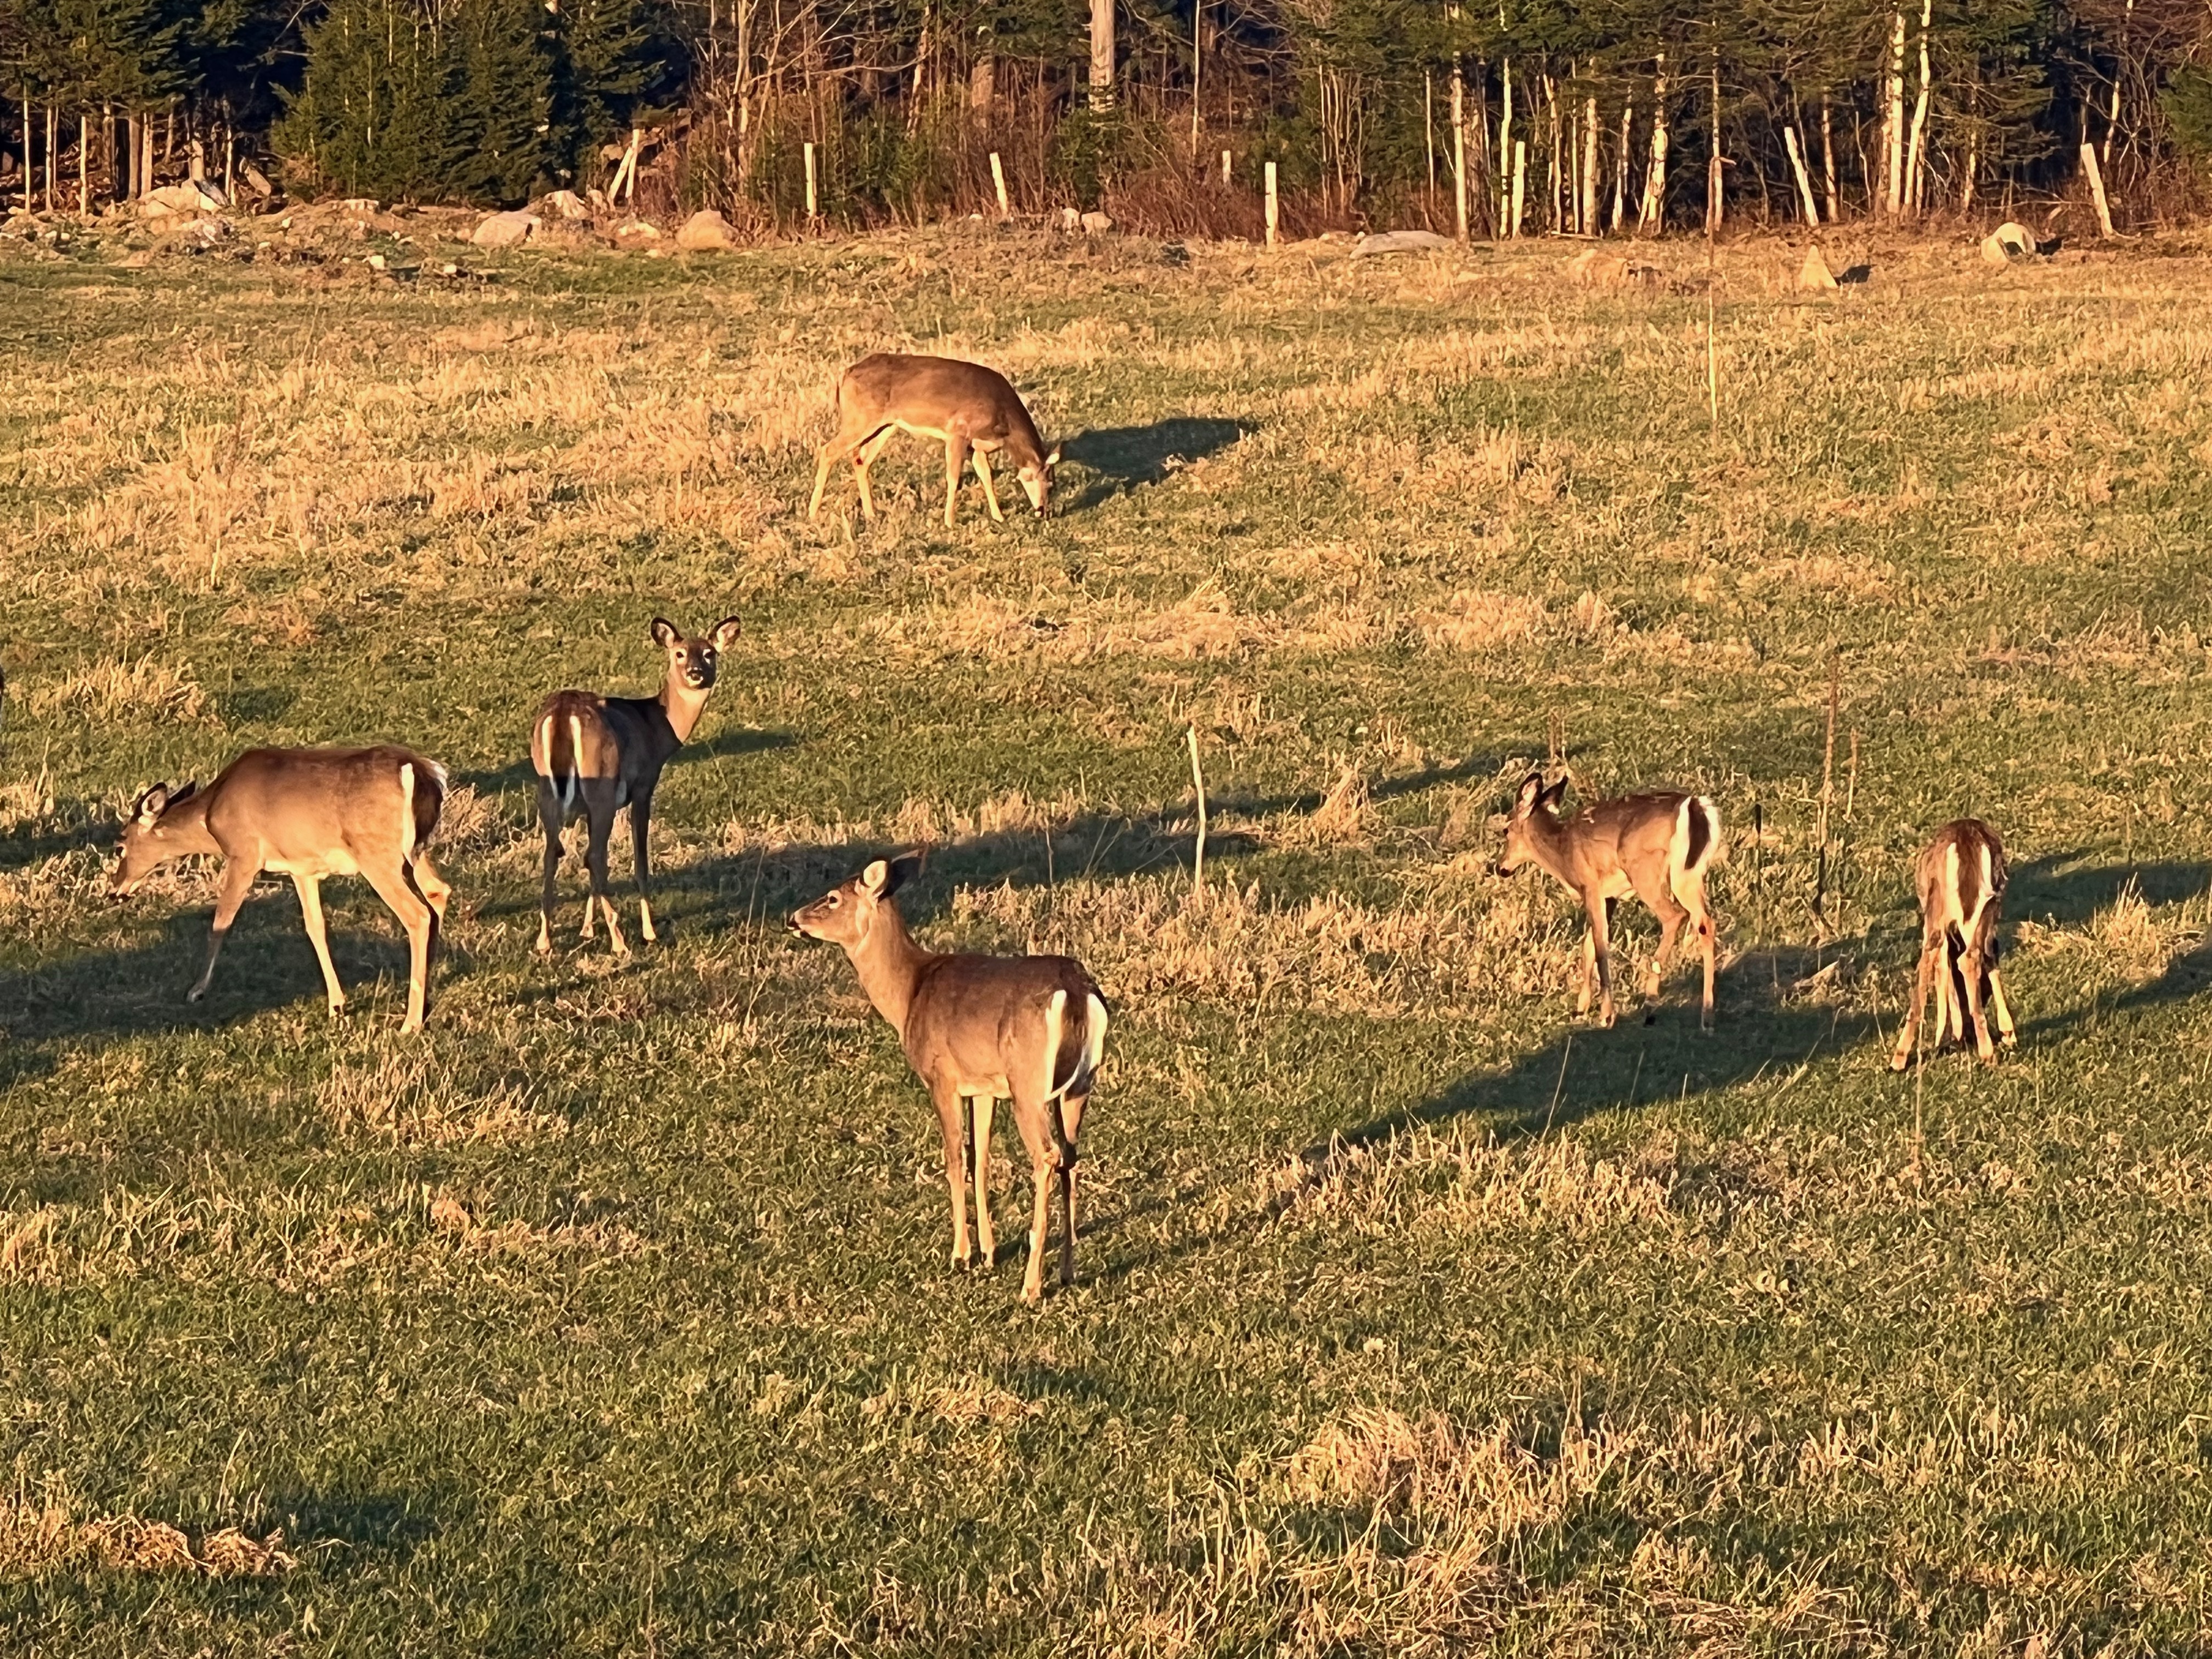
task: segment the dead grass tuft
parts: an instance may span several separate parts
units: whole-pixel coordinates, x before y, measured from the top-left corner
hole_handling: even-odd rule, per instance
[[[79,1522],[61,1502],[34,1503],[21,1498],[0,1501],[0,1579],[36,1579],[63,1572],[106,1571],[135,1573],[181,1572],[216,1579],[276,1577],[298,1565],[280,1529],[258,1537],[230,1525],[203,1534],[196,1549],[190,1535],[173,1525],[127,1514]]]
[[[44,717],[72,715],[108,722],[197,721],[210,714],[205,693],[187,672],[160,664],[149,654],[136,660],[107,658],[55,684],[33,690],[27,701],[33,713]]]

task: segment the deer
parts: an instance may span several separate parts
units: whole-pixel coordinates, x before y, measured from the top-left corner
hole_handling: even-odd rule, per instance
[[[1047,515],[1051,472],[1060,459],[1057,447],[1048,453],[1024,402],[1004,376],[980,364],[936,356],[877,353],[847,369],[836,391],[839,428],[820,451],[809,520],[818,516],[832,465],[840,457],[849,459],[856,473],[860,507],[867,519],[875,517],[868,471],[890,439],[900,430],[944,442],[945,452],[945,526],[952,528],[963,468],[971,459],[994,521],[1005,522],[988,457],[1000,452],[1015,465],[1019,483],[1040,518]]]
[[[648,834],[653,796],[665,765],[691,736],[717,680],[719,657],[739,637],[740,619],[730,616],[701,636],[688,636],[665,617],[652,620],[649,635],[666,655],[665,683],[656,698],[624,698],[573,689],[556,692],[540,704],[529,746],[545,842],[538,953],[553,951],[551,927],[565,825],[580,812],[586,818],[587,890],[580,939],[586,944],[594,939],[594,907],[604,914],[611,947],[618,957],[630,954],[608,891],[607,848],[617,811],[629,809],[641,937],[648,944],[659,941],[649,896]]]
[[[160,867],[179,858],[198,854],[219,857],[222,865],[206,967],[187,996],[194,1003],[204,997],[233,921],[263,870],[290,876],[325,981],[331,1016],[343,1015],[347,1000],[331,956],[319,885],[326,876],[362,875],[396,915],[409,936],[411,969],[404,1032],[420,1032],[426,1025],[428,973],[451,893],[428,854],[449,788],[443,767],[404,746],[380,745],[358,749],[254,749],[236,757],[209,786],[155,784],[136,798],[109,889],[117,896],[132,892]]]
[[[788,925],[797,934],[842,947],[870,1002],[898,1035],[904,1054],[938,1110],[951,1207],[953,1263],[965,1268],[976,1259],[968,1224],[964,1108],[972,1102],[975,1231],[985,1271],[996,1261],[988,1193],[990,1134],[996,1101],[1011,1097],[1016,1127],[1031,1158],[1035,1203],[1023,1295],[1032,1304],[1041,1299],[1051,1193],[1056,1188],[1062,1214],[1058,1278],[1064,1286],[1075,1281],[1077,1142],[1084,1112],[1103,1061],[1109,1012],[1097,984],[1080,963],[1065,957],[934,953],[914,942],[892,896],[919,866],[918,855],[906,854],[878,861],[793,914]]]
[[[1507,877],[1531,863],[1539,865],[1582,902],[1588,919],[1577,1016],[1587,1016],[1595,993],[1600,1000],[1602,1026],[1615,1023],[1609,936],[1613,902],[1633,893],[1660,921],[1662,937],[1643,988],[1647,1000],[1656,1000],[1684,922],[1692,924],[1704,962],[1700,1027],[1711,1030],[1714,1018],[1716,929],[1704,895],[1705,877],[1723,838],[1720,816],[1711,799],[1680,791],[1655,791],[1597,802],[1562,820],[1558,812],[1569,781],[1564,777],[1547,787],[1540,773],[1531,773],[1520,787],[1507,822],[1504,848],[1496,872]]]
[[[1999,948],[1997,932],[2008,872],[2000,834],[1986,822],[1969,817],[1943,825],[1920,855],[1916,866],[1916,884],[1923,923],[1923,938],[1912,1003],[1891,1059],[1892,1070],[1903,1072],[1911,1062],[1924,1006],[1933,991],[1936,1009],[1933,1048],[1943,1047],[1948,1026],[1963,1043],[1971,1040],[1984,1063],[1996,1059],[1988,1013],[1993,1013],[2000,1042],[2008,1048],[2016,1045],[2014,1027],[1998,969]]]

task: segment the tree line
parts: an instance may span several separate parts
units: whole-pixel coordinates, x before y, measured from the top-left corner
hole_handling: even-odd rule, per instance
[[[1291,229],[1395,222],[1476,235],[1637,233],[1739,222],[1967,219],[2069,198],[2091,174],[2124,224],[2174,219],[2201,205],[2212,155],[2212,10],[2197,0],[0,0],[0,194],[40,207],[127,200],[171,178],[276,177],[289,192],[511,205],[552,188],[613,190],[643,210],[713,206],[756,223],[861,222],[965,212],[1103,206],[1126,223],[1165,232],[1251,232],[1261,169],[1275,163]]]

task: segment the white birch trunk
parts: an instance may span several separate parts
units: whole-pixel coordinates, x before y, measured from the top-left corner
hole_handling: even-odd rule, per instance
[[[1906,24],[1902,9],[1893,12],[1884,142],[1887,190],[1883,207],[1893,218],[1901,212],[1904,186],[1905,89],[1904,65]]]
[[[1632,98],[1625,101],[1623,105],[1610,223],[1611,233],[1617,234],[1622,230],[1625,218],[1628,173],[1630,170],[1632,134]]]
[[[1827,219],[1830,223],[1840,222],[1838,185],[1832,133],[1832,105],[1829,94],[1823,92],[1821,104],[1821,131]]]
[[[1809,174],[1803,161],[1796,125],[1790,125],[1784,127],[1785,145],[1798,188],[1805,222],[1808,227],[1817,227],[1820,222],[1819,211]]]
[[[1655,85],[1655,110],[1650,156],[1638,222],[1638,231],[1656,231],[1662,226],[1668,168],[1668,139],[1666,102],[1668,88],[1665,55],[1658,54]]]
[[[1926,155],[1926,128],[1931,97],[1931,76],[1929,38],[1932,16],[1932,0],[1923,0],[1919,45],[1919,85],[1911,125],[1907,167],[1907,203],[1911,212],[1917,216],[1923,205]]]
[[[1091,0],[1088,106],[1094,113],[1106,113],[1114,108],[1115,98],[1115,24],[1114,0]]]

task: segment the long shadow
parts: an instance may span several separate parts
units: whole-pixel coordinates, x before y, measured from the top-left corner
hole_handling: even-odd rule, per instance
[[[2087,922],[2132,890],[2151,906],[2166,906],[2212,891],[2212,863],[2177,861],[2075,867],[2081,854],[2066,851],[2014,868],[2005,898],[2008,916],[2075,926]],[[2106,1006],[2139,1011],[2165,1006],[2199,994],[2212,985],[2212,933],[2208,933],[2196,945],[2172,960],[2157,977],[2112,998]],[[2021,1035],[2063,1032],[2089,1018],[2094,1004],[2032,1019],[2021,1026]]]
[[[1102,474],[1072,505],[1078,512],[1100,504],[1115,495],[1164,481],[1176,463],[1200,459],[1218,453],[1258,427],[1249,418],[1177,416],[1142,427],[1092,429],[1061,443],[1061,457]]]
[[[720,731],[710,738],[683,746],[671,759],[670,765],[683,765],[794,747],[801,741],[796,734],[784,729],[739,727]],[[497,769],[481,769],[455,773],[453,781],[473,788],[480,794],[495,796],[507,788],[535,789],[536,774],[526,754]]]

